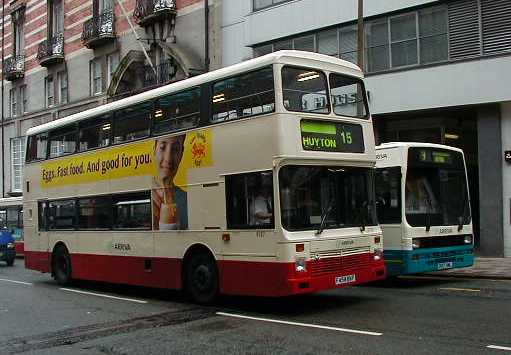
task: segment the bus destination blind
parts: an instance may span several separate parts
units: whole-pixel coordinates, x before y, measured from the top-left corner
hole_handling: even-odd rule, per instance
[[[335,152],[364,153],[364,145],[362,129],[361,125],[346,123],[327,122],[321,121],[301,120],[301,133],[302,145],[304,150]]]

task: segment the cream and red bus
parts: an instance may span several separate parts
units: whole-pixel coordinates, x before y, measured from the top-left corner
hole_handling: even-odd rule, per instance
[[[185,290],[196,302],[209,302],[219,293],[240,295],[285,296],[348,286],[384,278],[381,231],[377,224],[374,200],[374,180],[375,152],[373,132],[361,72],[354,64],[328,56],[296,51],[281,51],[155,89],[29,129],[24,184],[26,267],[49,273],[61,284],[80,279]]]

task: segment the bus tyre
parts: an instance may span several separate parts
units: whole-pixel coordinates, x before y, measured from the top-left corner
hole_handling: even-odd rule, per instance
[[[7,266],[13,266],[14,264],[15,258],[11,258],[11,259],[6,260]]]
[[[69,284],[71,280],[71,260],[69,254],[67,250],[64,246],[60,246],[55,249],[53,254],[52,263],[52,271],[54,279],[56,280],[58,284],[63,285]]]
[[[185,290],[194,302],[201,304],[207,304],[213,302],[217,296],[219,291],[219,279],[217,266],[213,257],[207,253],[198,253],[190,256],[185,265]]]

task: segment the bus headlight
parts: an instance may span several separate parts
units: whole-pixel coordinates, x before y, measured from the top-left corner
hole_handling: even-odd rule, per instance
[[[413,249],[417,249],[421,247],[421,239],[419,238],[413,238],[412,241],[412,247]]]
[[[298,272],[305,272],[307,271],[306,262],[306,258],[302,257],[300,257],[296,259],[295,264],[295,271]]]
[[[375,261],[378,261],[383,260],[383,250],[381,249],[375,249],[374,252],[373,256]]]
[[[464,243],[467,244],[472,244],[473,240],[473,239],[472,235],[468,235],[464,237]]]
[[[15,244],[13,243],[7,243],[7,248],[11,249],[15,248]]]

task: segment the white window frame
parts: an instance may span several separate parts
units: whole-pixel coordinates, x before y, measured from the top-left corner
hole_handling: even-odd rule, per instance
[[[27,85],[23,85],[19,87],[20,107],[20,113],[23,114],[27,113],[28,111],[28,97],[26,93],[27,87]]]
[[[96,58],[90,61],[90,88],[91,96],[100,95],[103,93],[103,82],[102,67],[101,58]],[[95,90],[98,86],[99,90]],[[99,69],[99,71],[96,70]],[[100,75],[95,75],[98,74]]]
[[[18,115],[18,92],[17,94],[18,88],[14,87],[9,90],[9,107],[10,117],[17,117]]]
[[[63,104],[68,103],[69,99],[69,89],[68,76],[67,71],[62,71],[57,73],[58,83],[58,93],[59,95],[58,99],[60,104]],[[65,94],[64,98],[62,94],[64,90]],[[63,86],[63,82],[65,82],[65,86]]]
[[[45,78],[45,103],[47,108],[55,106],[55,87],[54,82],[53,75],[50,75]],[[51,103],[50,101],[51,98]]]
[[[107,86],[109,86],[112,80],[114,72],[116,71],[120,63],[120,53],[118,52],[114,52],[108,55],[107,56],[107,77],[108,83],[107,81]],[[112,59],[115,58],[116,61],[115,68],[112,68]]]
[[[11,160],[11,192],[22,192],[23,184],[23,166],[25,162],[25,144],[26,136],[11,138],[10,142]]]

